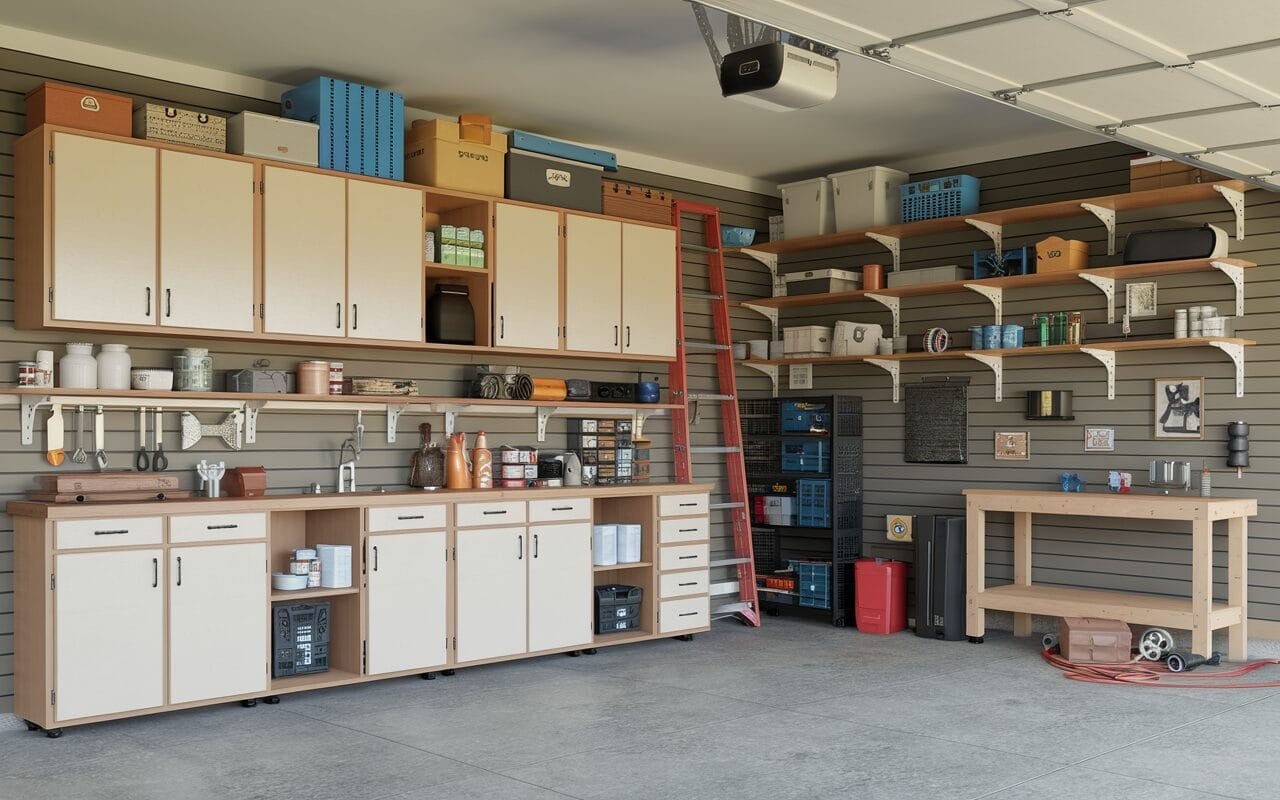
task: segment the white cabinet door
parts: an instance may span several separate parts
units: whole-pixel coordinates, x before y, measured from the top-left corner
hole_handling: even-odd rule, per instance
[[[367,566],[368,604],[367,650],[369,675],[440,666],[447,662],[447,593],[446,532],[440,531],[368,536]]]
[[[354,338],[418,342],[424,340],[423,320],[424,308],[422,191],[414,189],[360,181],[348,181],[347,214],[347,295],[350,312],[348,335]]]
[[[156,150],[152,148],[61,133],[53,133],[52,253],[53,319],[148,325],[156,324],[155,304],[156,254]]]
[[[529,550],[528,532],[525,527],[459,530],[456,535],[455,582],[457,661],[462,662],[493,658],[526,652],[526,616],[527,562]]]
[[[494,344],[500,346],[559,350],[560,300],[560,256],[559,213],[549,210],[497,203],[495,208],[494,253]]]
[[[176,704],[266,690],[269,653],[267,630],[269,609],[265,542],[173,548],[169,552],[169,703]]]
[[[622,265],[621,222],[567,214],[565,218],[565,347],[570,350],[620,353],[622,340],[621,319]]]
[[[339,177],[268,166],[264,167],[263,232],[264,332],[324,336],[345,337],[346,241],[346,180]]]
[[[170,151],[160,151],[160,266],[159,319],[164,326],[226,330],[253,331],[255,318],[254,229],[254,166],[250,163]]]
[[[57,555],[55,559],[55,718],[60,721],[161,706],[164,701],[164,574],[163,550],[152,549]]]
[[[622,224],[622,242],[623,284],[622,291],[623,353],[675,357],[677,269],[676,237],[673,229],[628,224]]]
[[[593,572],[591,554],[591,526],[588,522],[536,526],[529,529],[531,540],[529,559],[529,651],[534,652],[589,643],[593,637],[592,621],[593,607]]]

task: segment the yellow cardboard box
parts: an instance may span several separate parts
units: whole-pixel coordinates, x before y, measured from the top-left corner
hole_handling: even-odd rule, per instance
[[[503,134],[493,133],[489,144],[461,140],[459,124],[454,121],[437,119],[433,120],[415,120],[407,134],[405,146],[405,179],[410,182],[446,189],[503,197],[505,188],[505,155],[507,151],[507,137]]]

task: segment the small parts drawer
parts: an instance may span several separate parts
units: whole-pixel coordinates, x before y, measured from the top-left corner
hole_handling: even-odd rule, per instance
[[[446,527],[446,505],[429,505],[422,506],[373,507],[367,510],[367,531],[377,531],[418,530],[442,528]]]
[[[710,600],[708,596],[662,601],[659,607],[659,633],[668,633],[691,629],[703,628],[709,626]]]
[[[504,525],[514,523],[524,523],[526,519],[526,503],[522,501],[506,502],[459,503],[455,506],[456,526],[460,527],[486,525]]]
[[[663,599],[707,594],[709,590],[709,570],[700,570],[698,571],[682,572],[662,574],[659,579],[660,595]]]
[[[59,521],[55,523],[55,548],[60,549],[73,549],[161,544],[163,540],[163,519],[159,517],[141,517],[137,518],[126,518]]]
[[[701,541],[709,539],[709,517],[683,518],[661,519],[660,524],[659,542],[663,544],[684,542]]]
[[[590,518],[592,505],[590,498],[569,498],[553,500],[533,500],[528,503],[529,522],[533,523],[566,520],[584,520]]]
[[[679,516],[706,515],[709,511],[709,494],[675,494],[673,495],[664,495],[659,497],[659,514],[664,517]]]
[[[237,539],[254,539],[266,537],[266,513],[243,513],[241,514],[196,515],[174,516],[169,519],[169,535],[171,543],[180,543]]]
[[[709,567],[709,544],[700,544],[660,547],[659,569],[663,571],[705,568]]]

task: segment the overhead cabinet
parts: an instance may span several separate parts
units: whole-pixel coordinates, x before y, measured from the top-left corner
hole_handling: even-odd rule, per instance
[[[346,291],[349,310],[347,333],[351,338],[418,342],[424,339],[423,318],[424,297],[423,282],[423,195],[421,190],[365,181],[347,180],[347,231]]]
[[[298,170],[265,166],[263,173],[263,321],[264,332],[335,337],[344,337],[346,289],[346,180],[339,177]]]
[[[676,300],[678,263],[675,230],[668,228],[623,223],[622,228],[622,352],[629,355],[644,355],[674,357],[676,344]]]
[[[495,207],[494,246],[494,324],[493,340],[495,345],[548,350],[557,350],[560,346],[560,214],[553,210],[499,203]]]

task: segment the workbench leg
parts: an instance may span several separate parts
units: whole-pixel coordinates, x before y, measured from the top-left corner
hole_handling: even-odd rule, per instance
[[[1230,606],[1241,608],[1241,619],[1238,624],[1230,626],[1228,634],[1229,658],[1233,661],[1243,661],[1248,659],[1247,650],[1248,641],[1247,634],[1248,612],[1247,600],[1248,574],[1247,517],[1236,517],[1228,519],[1228,602]]]
[[[985,588],[985,529],[986,515],[985,511],[977,507],[974,501],[968,499],[966,507],[966,635],[971,639],[979,639],[985,635],[985,614],[983,608],[979,606],[979,596]]]
[[[1212,605],[1213,584],[1212,579],[1213,562],[1212,543],[1212,523],[1206,511],[1193,520],[1192,541],[1192,652],[1208,657],[1213,653],[1210,616]]]
[[[1032,516],[1031,512],[1015,512],[1014,517],[1014,540],[1013,544],[1014,578],[1014,585],[1028,586],[1031,584],[1031,536]],[[1014,613],[1014,636],[1030,636],[1032,631],[1032,615],[1028,613]]]

